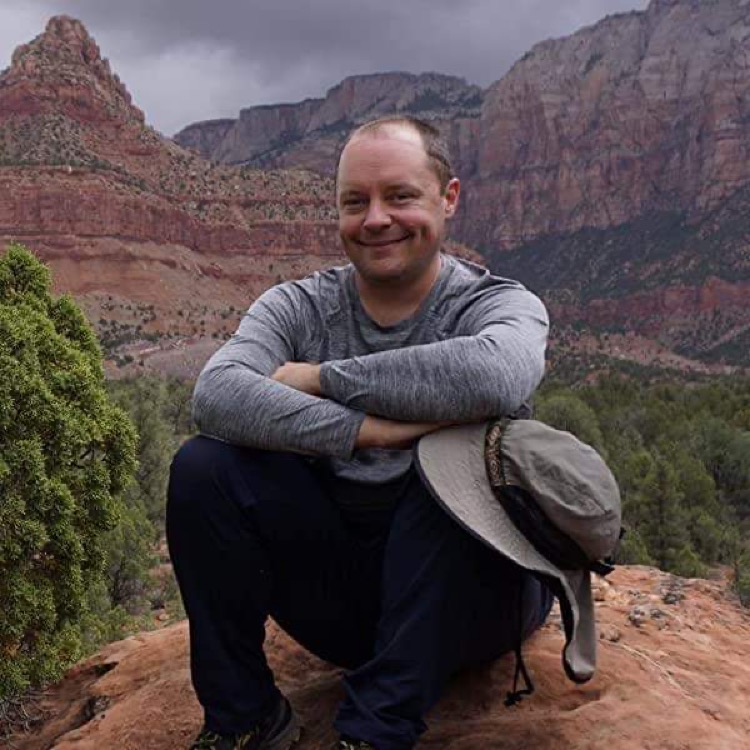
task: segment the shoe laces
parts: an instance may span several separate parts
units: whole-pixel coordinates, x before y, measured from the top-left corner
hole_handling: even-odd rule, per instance
[[[375,750],[374,746],[364,741],[354,741],[345,739],[341,739],[338,746],[337,750]]]

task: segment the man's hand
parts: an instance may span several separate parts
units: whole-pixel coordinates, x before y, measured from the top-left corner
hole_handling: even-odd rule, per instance
[[[409,449],[421,436],[456,423],[451,421],[437,422],[403,422],[367,415],[360,428],[356,443],[357,448],[388,448]],[[270,378],[295,389],[317,397],[321,397],[320,374],[320,365],[312,363],[288,362],[278,368]]]
[[[362,423],[355,446],[359,449],[366,448],[386,448],[407,449],[413,446],[421,436],[456,423],[447,421],[441,422],[400,422],[367,415]]]
[[[277,369],[271,376],[273,380],[284,384],[290,387],[314,396],[321,397],[320,374],[320,364],[293,362],[287,362]]]

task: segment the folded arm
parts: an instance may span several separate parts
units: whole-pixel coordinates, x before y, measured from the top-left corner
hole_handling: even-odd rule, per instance
[[[300,330],[295,316],[299,315],[299,302],[281,288],[274,288],[262,296],[245,315],[237,333],[208,361],[197,381],[193,401],[193,417],[202,433],[236,444],[271,450],[280,450],[348,458],[354,449],[365,414],[330,400],[317,397],[274,380],[272,376],[281,365],[295,358],[295,332]]]
[[[533,392],[544,374],[544,355],[549,324],[545,308],[536,296],[522,288],[497,287],[484,290],[464,313],[457,336],[435,343],[392,350],[355,358],[324,363],[320,371],[320,385],[322,394],[346,406],[386,418],[407,421],[440,421],[471,422],[514,412]]]

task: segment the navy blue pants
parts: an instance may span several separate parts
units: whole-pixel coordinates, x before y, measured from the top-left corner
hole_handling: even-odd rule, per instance
[[[269,614],[289,634],[312,653],[347,670],[344,678],[345,696],[334,725],[341,734],[368,741],[379,750],[411,749],[426,726],[422,717],[437,700],[448,678],[461,668],[491,660],[513,648],[520,631],[526,637],[545,620],[553,600],[547,589],[529,574],[499,556],[453,522],[437,505],[414,472],[402,482],[376,490],[399,492],[393,508],[370,522],[365,531],[348,523],[333,498],[342,492],[372,497],[372,488],[326,477],[311,459],[293,454],[253,450],[197,436],[184,445],[173,460],[168,496],[167,531],[170,553],[190,624],[191,668],[194,687],[205,712],[206,727],[229,734],[247,730],[274,706],[279,694],[263,651],[264,625]]]

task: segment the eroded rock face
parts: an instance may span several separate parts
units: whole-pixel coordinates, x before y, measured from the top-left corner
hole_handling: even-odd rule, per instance
[[[217,126],[215,121],[190,125],[175,136],[175,141],[183,146],[195,149],[205,158],[225,163],[243,163],[265,167],[304,167],[330,176],[333,172],[337,154],[346,136],[355,125],[380,116],[397,113],[409,114],[429,119],[438,118],[451,130],[451,139],[457,154],[466,153],[471,137],[472,124],[479,116],[482,94],[480,87],[468,84],[463,79],[432,73],[417,75],[402,73],[385,73],[349,77],[328,91],[324,98],[306,100],[299,103],[250,107],[241,111],[239,118],[230,127]],[[220,131],[221,137],[213,138]]]
[[[524,646],[524,656],[536,686],[536,694],[509,710],[502,703],[512,681],[514,661],[511,655],[457,677],[428,718],[429,729],[417,747],[438,750],[463,750],[476,747],[509,750],[616,750],[681,748],[685,750],[746,750],[750,745],[750,718],[746,709],[750,686],[750,615],[737,604],[723,581],[683,580],[646,568],[620,568],[607,580],[594,585],[599,634],[599,667],[594,680],[580,687],[566,680],[559,660],[563,639],[558,615],[554,610],[548,623]],[[200,727],[202,715],[189,683],[187,626],[183,623],[158,632],[143,634],[112,645],[72,670],[61,684],[49,690],[42,705],[49,718],[35,734],[15,740],[18,750],[142,750],[183,750]],[[331,724],[341,695],[339,671],[308,654],[272,624],[268,628],[267,653],[279,685],[302,716],[305,728],[299,750],[328,750],[334,739]]]
[[[242,312],[269,286],[345,261],[336,231],[332,180],[301,170],[263,170],[214,165],[164,138],[144,123],[144,118],[82,24],[64,15],[51,19],[42,35],[15,50],[11,67],[0,74],[0,251],[12,240],[24,242],[51,266],[57,290],[74,293],[97,328],[115,374],[138,368],[195,377],[210,353],[235,330]],[[232,122],[218,121],[195,136],[210,145],[224,136]],[[320,124],[338,116],[330,105],[316,113]],[[354,91],[343,86],[339,107],[346,107]],[[482,260],[467,249],[456,247],[457,253]],[[274,120],[268,127],[281,128],[284,124]]]
[[[215,122],[194,124],[175,137],[177,142],[199,149],[204,157],[220,161],[257,163],[272,166],[303,166],[330,174],[331,157],[344,134],[354,124],[385,113],[404,112],[434,120],[451,137],[458,174],[466,181],[464,204],[459,217],[456,238],[483,251],[515,247],[546,234],[618,225],[651,210],[706,212],[750,179],[750,60],[746,53],[750,35],[750,6],[743,0],[654,0],[646,11],[615,15],[567,37],[538,44],[505,75],[485,91],[448,76],[384,74],[347,78],[324,97],[297,104],[249,108],[217,139]]]
[[[185,144],[228,161],[251,161],[243,167],[208,162],[145,126],[142,114],[80,22],[66,17],[53,18],[42,35],[15,51],[12,67],[0,74],[0,243],[21,240],[52,264],[58,290],[76,294],[118,362],[194,375],[207,354],[235,329],[242,310],[268,286],[341,261],[330,177],[341,142],[353,124],[395,110],[431,118],[447,131],[465,188],[451,234],[481,247],[493,270],[525,282],[551,305],[554,341],[568,323],[604,334],[634,332],[685,358],[735,366],[748,364],[750,321],[747,304],[750,183],[747,47],[750,7],[744,0],[654,1],[646,12],[617,15],[567,38],[541,43],[486,92],[450,76],[394,74],[349,77],[320,100],[243,110],[239,119],[197,124],[180,134]],[[601,234],[581,239],[577,231]]]
[[[10,68],[0,77],[0,117],[32,115],[45,113],[71,114],[77,119],[96,123],[108,120],[144,123],[144,113],[133,105],[131,97],[125,86],[111,70],[108,60],[102,57],[98,46],[80,21],[66,16],[56,16],[49,20],[45,32],[28,44],[21,45],[14,52]]]
[[[502,78],[484,90],[459,86],[447,78],[394,74],[348,78],[322,98],[291,105],[247,109],[212,148],[206,148],[212,124],[197,124],[177,135],[177,141],[196,144],[197,134],[204,133],[202,154],[216,160],[303,167],[329,174],[341,142],[352,124],[389,111],[413,113],[431,120],[447,132],[463,187],[461,205],[451,230],[454,238],[482,251],[493,270],[525,281],[551,304],[554,325],[583,324],[596,331],[634,331],[684,355],[731,365],[748,365],[750,267],[747,261],[750,158],[750,6],[746,0],[653,0],[647,10],[611,16],[570,36],[538,44]],[[579,238],[578,231],[599,231],[599,237]],[[415,104],[430,100],[433,106],[420,109]],[[444,88],[426,95],[437,82]]]
[[[577,230],[583,226],[610,227],[646,212],[659,210],[701,213],[717,204],[750,179],[750,59],[745,55],[750,34],[750,6],[743,0],[720,0],[704,3],[687,0],[654,0],[646,11],[615,16],[565,38],[540,43],[486,92],[482,109],[479,144],[479,171],[469,189],[460,238],[481,248],[513,247],[545,234]]]
[[[339,250],[331,201],[332,183],[313,174],[214,167],[169,141],[144,124],[144,118],[80,21],[63,16],[51,19],[42,35],[15,51],[11,67],[0,74],[0,249],[13,239],[25,243],[52,267],[57,291],[72,292],[83,305],[115,361],[139,363],[157,357],[159,369],[194,377],[210,351],[235,329],[242,311],[265,289],[283,279],[301,276],[344,259]]]

